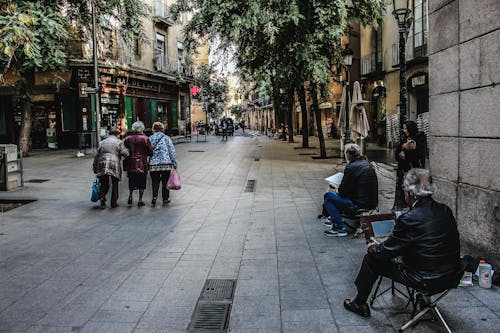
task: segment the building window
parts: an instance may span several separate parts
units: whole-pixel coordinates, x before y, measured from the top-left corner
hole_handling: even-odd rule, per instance
[[[102,47],[103,51],[102,56],[105,59],[110,59],[115,60],[118,58],[117,35],[116,30],[108,29],[109,28],[104,28],[102,32],[103,36],[102,43]]]
[[[135,57],[137,60],[141,60],[142,58],[142,42],[140,37],[136,37],[134,40],[134,53]]]
[[[383,55],[382,34],[382,27],[379,27],[379,29],[375,30],[375,50],[376,54],[375,65],[375,70],[380,72],[383,68]]]
[[[184,48],[183,43],[178,41],[177,43],[178,55],[178,61],[177,68],[179,73],[183,73],[184,54]]]
[[[159,72],[160,71],[164,70],[165,60],[165,35],[158,33],[157,32],[156,37],[156,45],[155,52],[156,64],[156,68]]]
[[[156,0],[155,15],[159,17],[165,17],[166,9],[166,1],[164,0]]]
[[[428,36],[427,27],[427,0],[414,0],[414,30],[413,28],[414,53],[415,57],[425,56],[427,52],[427,34]]]

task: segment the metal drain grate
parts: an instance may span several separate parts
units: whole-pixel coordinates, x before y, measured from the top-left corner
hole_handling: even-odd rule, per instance
[[[37,200],[0,200],[0,213],[3,213],[17,208],[35,201]]]
[[[208,279],[206,282],[200,297],[201,300],[210,300],[219,301],[232,300],[234,294],[235,280],[219,279]]]
[[[188,152],[201,152],[199,153],[204,152],[206,151],[203,150],[188,150]]]
[[[188,332],[192,332],[193,333],[197,332],[212,333],[223,333],[227,331],[229,316],[231,305],[227,304],[199,303],[196,308],[191,322],[188,328]]]
[[[260,158],[254,158],[254,161],[260,161]]]
[[[254,192],[255,188],[256,180],[247,180],[247,182],[245,186],[244,192]]]
[[[51,179],[31,179],[24,182],[28,183],[41,183],[49,181]]]

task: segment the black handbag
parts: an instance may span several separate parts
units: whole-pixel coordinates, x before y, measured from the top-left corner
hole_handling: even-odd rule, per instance
[[[128,168],[130,165],[130,156],[126,157],[125,157],[122,162],[123,166],[123,168],[125,171],[129,169]]]

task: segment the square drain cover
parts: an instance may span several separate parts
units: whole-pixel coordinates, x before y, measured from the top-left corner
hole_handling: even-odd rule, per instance
[[[208,279],[206,282],[200,297],[200,300],[210,300],[219,301],[232,300],[233,298],[235,286],[235,280],[217,279]]]

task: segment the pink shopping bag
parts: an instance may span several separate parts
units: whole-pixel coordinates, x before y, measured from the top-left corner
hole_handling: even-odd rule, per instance
[[[173,169],[170,173],[170,175],[167,184],[167,189],[172,190],[177,190],[181,189],[181,183],[180,176],[176,169]]]

